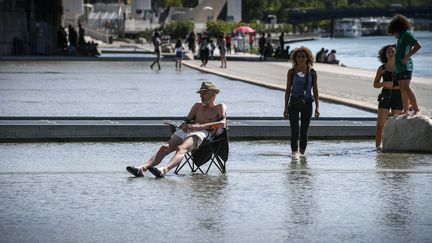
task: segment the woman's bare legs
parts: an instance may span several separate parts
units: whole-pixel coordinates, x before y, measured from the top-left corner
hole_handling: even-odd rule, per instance
[[[381,147],[383,132],[386,120],[388,116],[389,112],[389,110],[388,109],[380,108],[378,110],[377,122],[376,125],[376,129],[375,144],[377,149],[380,149]]]

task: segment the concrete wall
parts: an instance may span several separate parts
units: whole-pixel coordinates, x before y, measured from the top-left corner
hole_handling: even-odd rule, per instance
[[[242,1],[240,0],[227,0],[227,21],[240,22],[242,19]]]
[[[56,52],[56,41],[57,37],[56,33],[61,23],[62,9],[62,0],[4,0],[0,2],[0,14],[1,18],[0,25],[0,55],[17,55],[40,54],[51,54]]]
[[[0,3],[0,14],[1,18],[0,25],[0,55],[24,54],[30,52],[30,37],[29,22],[30,14],[26,10],[30,8],[30,1],[22,1],[6,0],[1,2]],[[16,45],[16,48],[13,46]]]

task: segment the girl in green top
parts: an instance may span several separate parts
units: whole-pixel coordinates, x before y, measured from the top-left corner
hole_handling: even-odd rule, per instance
[[[422,47],[410,31],[411,25],[409,21],[405,16],[396,14],[393,18],[388,27],[388,33],[395,36],[398,39],[396,47],[395,62],[395,77],[399,84],[402,96],[403,108],[402,114],[406,116],[409,112],[410,104],[414,111],[413,116],[419,114],[420,112],[417,102],[416,97],[413,91],[410,86],[410,82],[412,77],[413,63],[411,57]]]

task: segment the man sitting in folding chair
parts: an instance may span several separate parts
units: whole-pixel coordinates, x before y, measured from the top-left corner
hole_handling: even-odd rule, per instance
[[[190,152],[201,144],[203,140],[213,135],[213,130],[226,127],[226,105],[222,103],[216,105],[215,100],[216,96],[220,91],[213,82],[202,82],[201,88],[196,92],[200,94],[201,103],[195,103],[192,107],[185,121],[176,132],[171,137],[171,138],[166,144],[162,145],[155,155],[152,156],[143,166],[139,167],[128,166],[125,170],[137,177],[143,176],[147,170],[159,179],[165,176],[167,172],[179,165],[186,153]],[[157,168],[155,167],[169,154],[176,150],[175,154],[165,167]]]

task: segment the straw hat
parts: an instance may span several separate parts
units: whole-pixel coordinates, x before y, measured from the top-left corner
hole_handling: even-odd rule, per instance
[[[217,95],[220,91],[213,82],[208,81],[204,81],[204,83],[203,81],[199,90],[196,92],[199,93],[205,91],[214,91]]]

